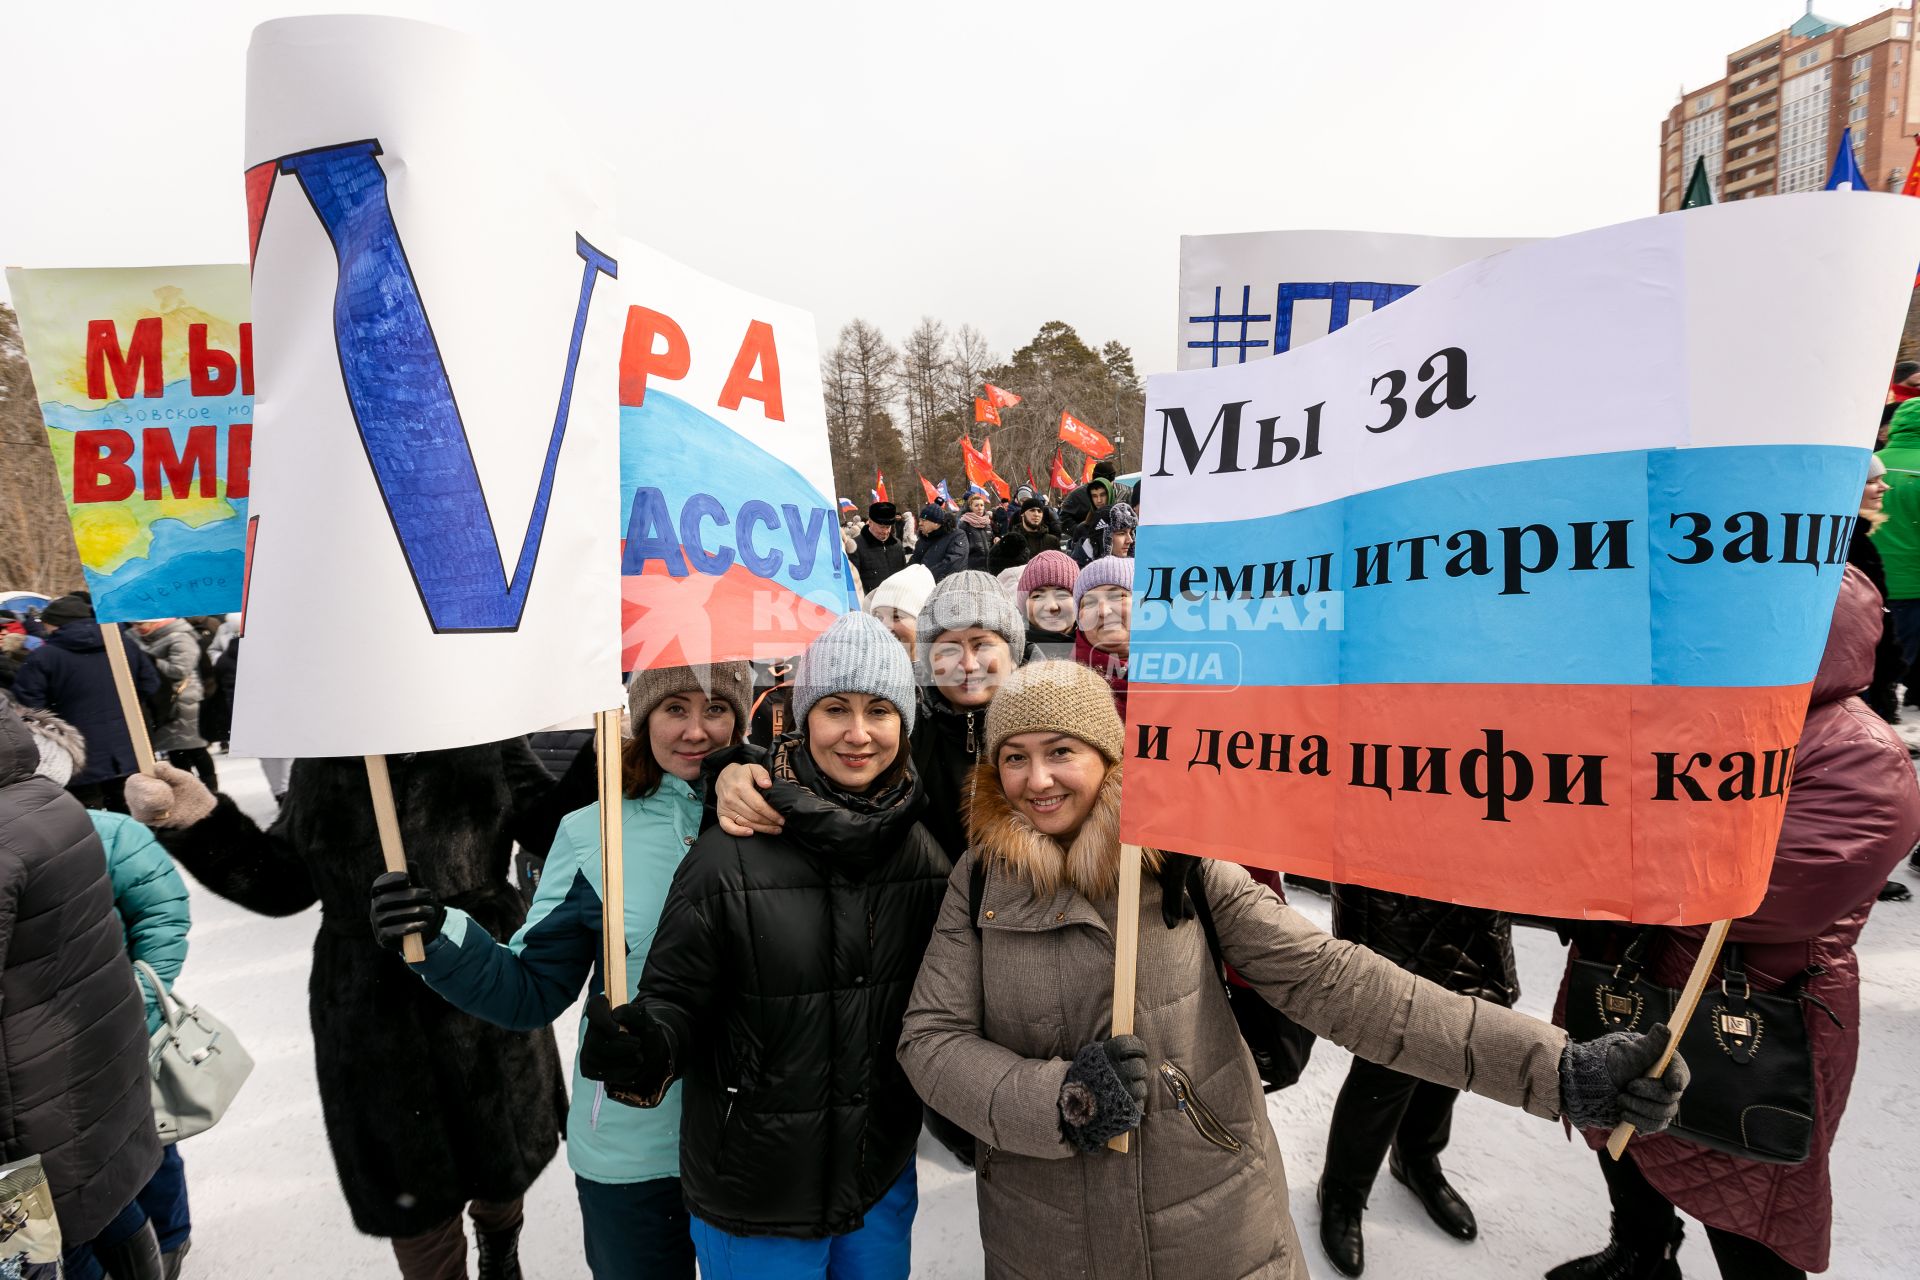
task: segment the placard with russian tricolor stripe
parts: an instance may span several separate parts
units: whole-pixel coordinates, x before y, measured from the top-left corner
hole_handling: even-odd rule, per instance
[[[621,294],[625,305],[620,357],[622,662],[628,670],[742,659],[776,659],[799,653],[853,601],[836,511],[817,346],[812,315],[712,279],[629,240],[621,245]]]
[[[1910,296],[1908,266],[1920,249],[1920,202],[1818,193],[1705,208],[1520,246],[1454,270],[1353,326],[1271,359],[1150,378],[1122,828],[1128,840],[1433,898],[1546,915],[1690,923],[1746,914],[1763,896],[1801,725],[1850,542],[1886,379]]]

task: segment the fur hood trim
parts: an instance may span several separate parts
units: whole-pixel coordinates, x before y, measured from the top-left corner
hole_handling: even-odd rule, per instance
[[[1118,889],[1119,837],[1122,766],[1115,764],[1109,769],[1094,804],[1069,848],[1063,849],[1055,839],[1039,831],[1006,799],[993,764],[982,762],[974,771],[969,830],[971,852],[989,869],[998,868],[1029,886],[1036,900],[1049,899],[1064,883],[1094,903],[1113,897]],[[1158,851],[1143,850],[1145,873],[1156,874],[1161,863]]]
[[[60,750],[72,761],[72,774],[78,774],[84,769],[86,752],[84,736],[69,723],[47,710],[17,706],[16,710],[29,727],[43,753],[50,747]]]

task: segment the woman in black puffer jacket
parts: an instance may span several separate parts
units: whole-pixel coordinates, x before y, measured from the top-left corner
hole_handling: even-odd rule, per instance
[[[703,1275],[822,1274],[830,1251],[838,1274],[905,1278],[917,1195],[913,1161],[923,1107],[894,1055],[908,998],[945,891],[948,860],[915,818],[923,799],[906,744],[914,715],[913,676],[904,649],[882,623],[861,613],[840,618],[801,657],[794,675],[793,712],[801,731],[777,741],[766,763],[773,780],[764,797],[785,820],[781,833],[737,838],[710,824],[676,872],[634,1003],[610,1011],[603,996],[590,1001],[581,1064],[585,1077],[606,1081],[610,1097],[639,1105],[656,1104],[674,1079],[682,1079],[681,1179]],[[839,1265],[846,1253],[859,1255],[857,1267]],[[709,771],[729,761],[710,756]]]
[[[1364,1262],[1360,1219],[1381,1161],[1389,1157],[1391,1176],[1408,1187],[1442,1231],[1464,1241],[1477,1237],[1477,1223],[1469,1206],[1445,1179],[1438,1160],[1449,1140],[1452,1111],[1459,1091],[1411,1077],[1356,1057],[1340,1094],[1330,1124],[1328,1156],[1320,1187],[1322,1244],[1339,1272],[1357,1276]],[[1510,1008],[1519,993],[1509,917],[1503,913],[1348,885],[1333,885],[1333,935],[1366,946],[1404,969],[1454,991]]]

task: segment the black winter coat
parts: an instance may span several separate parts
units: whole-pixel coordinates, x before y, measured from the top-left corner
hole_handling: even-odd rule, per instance
[[[118,698],[99,625],[91,620],[63,624],[30,654],[17,675],[13,695],[22,705],[50,710],[82,735],[86,744],[86,765],[69,780],[73,787],[131,775],[139,769]],[[142,704],[160,690],[160,676],[147,652],[123,631],[122,642]]]
[[[368,923],[368,887],[384,869],[364,762],[355,757],[298,760],[278,820],[264,833],[224,795],[213,814],[190,828],[157,832],[183,868],[217,893],[261,914],[284,917],[321,903],[310,984],[310,1017],[323,1115],[340,1182],[357,1229],[382,1238],[417,1235],[455,1216],[469,1200],[509,1201],[523,1194],[556,1153],[568,1105],[552,1031],[513,1032],[459,1012],[409,972],[400,955],[377,946]],[[509,854],[525,818],[541,811],[552,782],[522,738],[507,742],[388,758],[401,831],[413,875],[443,903],[464,909],[495,938],[510,937],[524,920],[526,905],[509,878]]]
[[[919,820],[952,862],[956,864],[968,845],[967,814],[972,775],[986,741],[986,708],[964,711],[954,707],[933,686],[925,686],[919,694],[915,728],[911,736],[911,755],[927,802]]]
[[[1400,967],[1453,991],[1510,1007],[1520,994],[1511,934],[1511,922],[1506,913],[1424,899],[1357,886],[1332,885],[1334,937],[1363,944]]]
[[[988,566],[989,571],[996,574],[1009,568],[1022,567],[1043,551],[1060,549],[1060,537],[1043,523],[1039,530],[1027,530],[1023,526],[1007,533],[993,547]]]
[[[198,727],[199,735],[210,744],[227,742],[231,735],[231,719],[239,648],[242,637],[236,635],[230,638],[213,666],[215,679],[200,706]]]
[[[888,577],[906,568],[909,562],[909,554],[903,543],[900,527],[896,523],[892,536],[884,542],[874,537],[869,526],[863,525],[854,540],[855,544],[851,558],[863,593],[871,593]]]
[[[669,1032],[681,1081],[681,1184],[689,1211],[732,1234],[816,1239],[856,1231],[913,1158],[923,1107],[895,1057],[907,1002],[945,892],[948,862],[915,817],[923,801],[912,770],[874,808],[823,783],[797,734],[777,743],[769,764],[775,782],[764,796],[786,819],[782,834],[736,839],[711,824],[682,862],[669,891],[636,998]]]
[[[911,563],[925,565],[937,583],[954,573],[967,569],[971,544],[965,533],[956,525],[951,525],[930,537],[923,537],[917,545],[911,557]]]
[[[143,998],[136,986],[101,843],[83,807],[51,780],[35,776],[40,754],[21,717],[0,700],[0,1164],[41,1155],[65,1242],[70,1246],[94,1239],[133,1199],[159,1166],[161,1148],[153,1120],[147,1064],[148,1041]]]
[[[959,525],[960,530],[967,540],[968,552],[965,568],[978,571],[987,571],[993,547],[994,538],[991,526],[975,526],[962,521]]]

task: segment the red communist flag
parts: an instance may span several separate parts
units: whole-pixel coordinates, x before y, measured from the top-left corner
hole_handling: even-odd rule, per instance
[[[1908,170],[1902,190],[1902,194],[1909,196],[1920,196],[1920,137],[1916,137],[1916,152]]]
[[[922,474],[920,480],[928,504],[934,504],[939,502],[939,495],[935,488]]]
[[[1090,483],[1094,476],[1094,470],[1095,460],[1091,457],[1087,457],[1084,463],[1082,479],[1082,483]]]
[[[1061,451],[1057,448],[1055,457],[1052,461],[1050,481],[1053,488],[1062,491],[1070,491],[1076,487],[1071,475],[1065,469]]]
[[[878,501],[885,502],[889,500],[883,472],[876,470],[876,484],[874,490]]]
[[[990,401],[980,398],[976,398],[974,404],[975,422],[1001,425],[1001,420],[995,407]]]
[[[993,459],[990,436],[983,436],[980,452],[982,456],[991,468],[993,463]]]
[[[1006,391],[988,382],[983,388],[987,399],[995,408],[1011,408],[1020,403],[1022,399],[1019,395]]]
[[[1030,465],[1027,466],[1027,487],[1031,490],[1037,492],[1039,487]]]
[[[970,485],[997,492],[1002,498],[1008,497],[1011,491],[1006,481],[994,472],[989,455],[973,446],[969,437],[963,437],[961,444],[963,459],[963,467]]]
[[[969,484],[985,488],[992,471],[991,465],[972,443],[969,437],[963,436],[960,442],[963,462],[963,470]]]
[[[1058,438],[1082,451],[1091,459],[1101,459],[1110,456],[1114,451],[1113,445],[1102,433],[1073,416],[1069,411],[1062,410],[1059,426]]]

